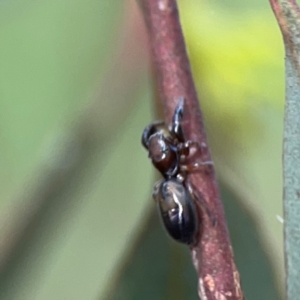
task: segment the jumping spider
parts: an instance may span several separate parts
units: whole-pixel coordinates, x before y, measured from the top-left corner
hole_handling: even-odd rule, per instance
[[[171,124],[168,127],[165,122],[161,121],[154,122],[145,128],[142,135],[142,144],[148,150],[150,159],[155,167],[160,171],[164,178],[156,183],[153,192],[153,197],[158,204],[163,223],[171,237],[180,242],[193,245],[198,228],[198,217],[195,204],[192,198],[200,200],[194,194],[190,184],[186,183],[186,173],[203,168],[204,165],[211,165],[213,162],[198,162],[191,164],[186,164],[186,160],[190,154],[192,146],[198,150],[202,148],[197,141],[189,140],[185,140],[181,124],[184,111],[184,98],[180,98],[177,106],[174,112]],[[200,199],[201,204],[204,201]]]

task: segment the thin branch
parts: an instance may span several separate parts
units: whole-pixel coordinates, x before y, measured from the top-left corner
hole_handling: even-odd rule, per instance
[[[162,102],[166,122],[170,122],[179,97],[184,96],[185,100],[185,108],[183,124],[185,138],[198,141],[203,145],[207,145],[202,116],[192,75],[178,14],[176,0],[139,0],[144,16],[148,30],[153,64],[158,86],[159,95]],[[197,195],[201,195],[214,218],[218,221],[214,226],[209,217],[201,212],[200,206],[198,211],[202,218],[200,226],[198,244],[191,248],[193,262],[198,274],[198,293],[202,300],[233,299],[243,299],[243,293],[240,286],[239,274],[236,268],[222,204],[214,170],[210,172],[195,172],[189,175],[187,180],[192,184]],[[201,161],[211,161],[209,149],[204,153],[196,155],[192,158]]]
[[[285,46],[286,57],[285,62],[286,90],[286,95],[284,125],[283,154],[283,199],[284,213],[285,257],[286,279],[286,299],[290,300],[299,298],[300,288],[300,251],[300,228],[299,224],[300,214],[300,122],[300,69],[299,65],[300,57],[300,43],[299,39],[300,31],[300,10],[297,4],[294,0],[285,1],[281,0],[270,0],[270,3],[281,29]]]

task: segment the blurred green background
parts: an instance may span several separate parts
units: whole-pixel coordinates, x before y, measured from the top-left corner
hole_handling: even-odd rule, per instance
[[[146,37],[140,12],[134,0],[121,1],[69,0],[36,1],[4,0],[0,2],[0,147],[1,151],[0,170],[0,299],[17,300],[82,300],[197,299],[197,281],[187,247],[175,243],[166,236],[157,218],[151,195],[155,172],[139,142],[143,127],[154,119],[153,87],[148,65]],[[209,141],[216,165],[237,264],[241,274],[243,286],[247,300],[283,299],[283,244],[282,225],[277,218],[282,216],[281,154],[284,88],[283,49],[279,30],[267,1],[199,0],[179,0],[179,7],[195,79],[204,115]]]

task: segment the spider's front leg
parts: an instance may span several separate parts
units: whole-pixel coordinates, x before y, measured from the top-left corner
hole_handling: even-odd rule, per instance
[[[192,155],[198,151],[201,153],[201,154],[206,152],[207,150],[207,146],[206,144],[202,144],[197,141],[193,140],[189,140],[183,143],[179,143],[177,146],[178,150],[181,155],[188,156],[191,154],[193,154]],[[195,151],[196,152],[192,153],[191,149],[195,148]]]
[[[191,153],[191,149],[194,148],[202,153],[204,152],[204,148],[206,148],[206,144],[205,147],[198,142],[193,140],[189,140],[184,143],[177,144],[177,148],[180,155],[180,165],[179,167],[181,172],[192,172],[196,171],[205,170],[208,166],[212,166],[214,162],[210,161],[199,161],[187,164],[185,163],[187,159],[190,156],[194,156],[192,155],[196,153]]]

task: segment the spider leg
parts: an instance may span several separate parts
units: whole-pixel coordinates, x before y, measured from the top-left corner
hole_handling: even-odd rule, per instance
[[[183,143],[179,143],[177,146],[178,151],[184,155],[188,156],[190,154],[190,150],[191,148],[195,148],[195,150],[200,152],[201,153],[205,153],[206,148],[207,150],[207,145],[203,143],[199,143],[198,141],[193,140],[189,140]],[[194,154],[193,152],[192,154]]]
[[[207,161],[203,162],[197,162],[190,164],[181,164],[180,166],[180,170],[183,172],[191,172],[201,170],[201,169],[204,170],[209,166],[209,167],[213,166],[213,162],[211,161]]]

